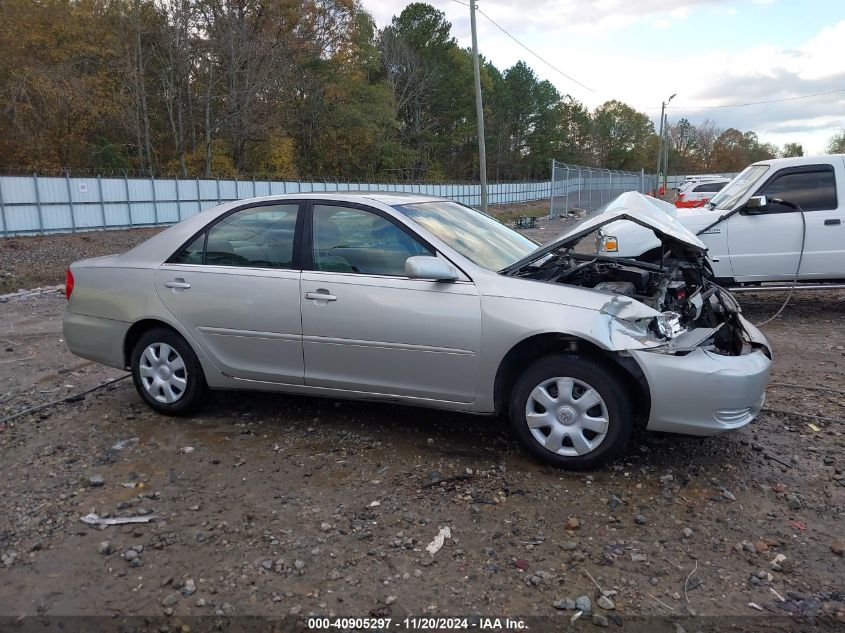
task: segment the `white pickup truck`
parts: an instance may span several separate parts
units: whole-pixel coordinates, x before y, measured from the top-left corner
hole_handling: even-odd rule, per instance
[[[845,154],[814,157],[785,158],[758,162],[748,166],[702,208],[680,209],[658,200],[648,199],[700,238],[707,246],[715,278],[724,285],[753,284],[763,282],[792,280],[796,277],[803,282],[845,281],[845,203],[839,197],[845,194]],[[596,243],[597,254],[654,261],[660,258],[660,242],[652,232],[631,222],[619,221],[603,227]],[[803,214],[788,203],[801,206]]]

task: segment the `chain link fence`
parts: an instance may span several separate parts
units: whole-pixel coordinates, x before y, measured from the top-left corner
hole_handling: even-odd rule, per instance
[[[656,176],[641,171],[637,172],[571,165],[553,160],[551,185],[550,216],[567,213],[573,210],[594,211],[624,192],[635,191],[642,193],[651,193],[656,189],[657,181]]]

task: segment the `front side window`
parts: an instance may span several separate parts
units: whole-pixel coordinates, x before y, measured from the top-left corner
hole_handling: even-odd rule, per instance
[[[205,244],[206,232],[204,232],[184,248],[172,259],[173,263],[201,265],[203,263]]]
[[[419,242],[401,228],[380,215],[359,208],[331,205],[315,204],[313,208],[312,233],[314,268],[319,271],[398,276],[405,276],[405,262],[409,257],[421,255],[435,255],[430,249]]]
[[[294,241],[298,204],[285,204],[246,208],[228,215],[214,224],[173,258],[173,263],[262,268],[287,269],[293,268]]]
[[[522,259],[538,248],[537,244],[489,216],[473,209],[452,201],[437,201],[416,203],[394,206],[396,210],[423,227],[475,264],[492,271],[499,271]]]
[[[837,208],[837,200],[834,171],[830,166],[819,166],[810,170],[783,174],[777,175],[762,188],[759,194],[772,198],[777,198],[800,205],[806,211],[832,210]],[[769,212],[791,212],[792,208],[776,203],[769,203]]]

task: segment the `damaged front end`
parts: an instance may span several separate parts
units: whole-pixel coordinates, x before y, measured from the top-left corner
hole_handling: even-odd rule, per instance
[[[706,247],[700,240],[670,218],[617,208],[586,218],[568,232],[502,273],[513,276],[591,289],[611,295],[600,311],[607,318],[598,320],[597,327],[609,329],[605,333],[612,339],[615,330],[637,339],[654,351],[671,354],[681,354],[700,349],[727,356],[740,356],[761,348],[771,357],[763,336],[742,317],[740,307],[731,294],[716,284],[706,254]],[[626,219],[651,229],[662,242],[663,255],[654,263],[597,254],[589,236],[606,223]]]

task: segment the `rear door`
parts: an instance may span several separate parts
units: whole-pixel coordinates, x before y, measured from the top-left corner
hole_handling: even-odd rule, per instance
[[[155,272],[156,289],[162,301],[223,373],[236,378],[302,385],[304,374],[299,286],[301,274],[296,256],[297,225],[302,217],[300,202],[248,206],[220,218]]]
[[[779,203],[771,202],[764,214],[752,215],[741,212],[731,217],[727,223],[729,253],[736,281],[788,280],[794,278],[803,246],[799,279],[827,279],[842,278],[845,270],[845,220],[839,194],[843,176],[830,164],[818,164],[781,169],[774,174],[754,193],[795,203],[804,209],[805,230],[800,212]]]
[[[471,404],[476,394],[481,328],[480,300],[477,289],[470,279],[447,283],[405,277],[405,259],[415,255],[436,255],[435,251],[388,214],[361,204],[314,202],[304,244],[311,266],[302,273],[302,314],[306,385],[360,392]]]

